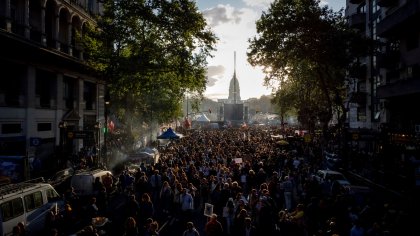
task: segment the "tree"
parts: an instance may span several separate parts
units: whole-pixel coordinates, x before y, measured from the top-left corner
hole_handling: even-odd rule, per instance
[[[250,64],[254,66],[262,66],[266,74],[265,80],[266,84],[272,84],[271,80],[279,81],[281,86],[287,80],[295,86],[278,87],[280,90],[293,88],[297,95],[294,102],[298,111],[298,117],[301,122],[308,122],[307,126],[313,130],[314,126],[311,122],[321,122],[325,134],[333,115],[333,111],[338,109],[342,111],[340,121],[344,120],[346,115],[343,100],[345,89],[346,68],[354,60],[354,56],[349,49],[359,35],[347,26],[342,10],[338,12],[334,12],[327,7],[321,7],[318,0],[275,0],[257,22],[257,36],[249,39],[250,45],[247,53]]]
[[[182,115],[181,105],[184,93],[190,90],[202,95],[206,86],[206,58],[210,57],[217,39],[207,26],[206,21],[196,6],[194,1],[188,0],[122,0],[118,1],[104,0],[104,14],[97,19],[98,26],[87,27],[83,39],[87,63],[96,70],[108,84],[114,112],[130,131],[150,127],[154,123],[166,122]]]

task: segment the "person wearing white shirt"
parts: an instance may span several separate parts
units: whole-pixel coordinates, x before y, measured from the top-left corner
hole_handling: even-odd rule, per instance
[[[183,217],[186,221],[191,221],[192,217],[192,212],[194,209],[194,200],[192,195],[186,190],[188,189],[183,188],[181,193],[180,196],[181,209]]]

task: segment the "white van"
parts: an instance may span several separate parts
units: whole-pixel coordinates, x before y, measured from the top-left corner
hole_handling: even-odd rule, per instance
[[[93,188],[96,177],[100,177],[99,178],[102,183],[104,177],[109,173],[113,178],[114,180],[114,185],[116,184],[115,179],[110,171],[106,170],[97,169],[95,170],[89,170],[78,172],[72,176],[71,181],[71,187],[73,187],[75,192],[78,196],[83,197],[91,196],[95,194]]]
[[[48,212],[52,209],[56,211],[62,211],[64,202],[63,200],[57,192],[51,185],[44,182],[42,178],[19,183],[5,185],[0,187],[0,219],[2,223],[0,226],[0,235],[3,236],[12,235],[13,227],[17,225],[20,222],[24,223],[28,235],[35,235],[39,233],[44,229],[45,221]]]

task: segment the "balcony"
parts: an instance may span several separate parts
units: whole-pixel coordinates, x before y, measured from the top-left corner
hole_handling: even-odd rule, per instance
[[[35,106],[38,108],[50,109],[54,109],[57,108],[57,104],[55,99],[51,99],[45,96],[41,96],[37,95],[35,101]]]
[[[394,6],[398,4],[398,0],[379,0],[377,1],[377,5],[379,5],[381,7],[390,7]]]
[[[352,4],[360,4],[366,1],[364,0],[350,0],[349,2]]]
[[[4,93],[0,93],[0,106],[5,106],[6,105],[5,94]]]
[[[355,78],[361,80],[365,80],[367,75],[367,68],[366,64],[362,64],[364,65],[356,65],[352,66],[349,70],[349,75],[351,78]]]
[[[365,28],[366,22],[366,13],[356,13],[351,15],[350,14],[348,21],[350,27],[359,29],[363,30]]]
[[[386,84],[393,83],[395,81],[399,80],[400,76],[400,71],[397,69],[392,69],[394,70],[390,70],[386,72]]]
[[[350,95],[350,102],[360,104],[366,104],[367,100],[367,92],[365,91],[358,91],[356,92],[352,92]]]
[[[381,37],[386,37],[390,35],[395,34],[399,32],[405,28],[400,26],[405,25],[410,25],[409,23],[413,23],[411,25],[416,25],[420,20],[420,0],[412,0],[407,2],[407,3],[385,17],[382,21],[378,23],[377,28],[377,35]],[[409,26],[406,30],[412,29]]]
[[[413,94],[420,93],[420,78],[411,78],[413,79],[398,80],[393,83],[385,84],[387,85],[377,87],[377,97],[380,98],[389,98],[393,97],[409,95]]]
[[[4,93],[0,93],[0,106],[17,107],[23,107],[25,104],[25,96],[17,94],[11,93],[8,94]]]
[[[42,32],[38,30],[32,30],[31,28],[30,33],[30,39],[36,42],[41,43],[42,43]]]
[[[65,1],[70,2],[70,4],[80,7],[83,9],[86,9],[86,1],[76,0],[67,0]]]
[[[400,55],[399,51],[393,50],[391,50],[377,55],[377,64],[379,68],[383,68],[390,69],[396,67],[400,61]]]
[[[70,50],[70,46],[68,44],[61,42],[60,43],[60,51],[64,53],[69,54]]]
[[[24,24],[17,21],[13,21],[12,24],[12,32],[15,34],[19,35],[23,37],[25,36],[25,26]]]

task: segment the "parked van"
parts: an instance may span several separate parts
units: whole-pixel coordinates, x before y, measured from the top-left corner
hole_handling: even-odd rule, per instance
[[[24,182],[5,185],[0,187],[0,219],[2,223],[0,226],[0,236],[12,235],[13,227],[17,225],[20,222],[24,223],[28,235],[37,235],[44,229],[46,216],[52,210],[56,211],[57,213],[62,210],[64,204],[63,200],[57,192],[51,185],[44,182],[42,178],[37,179]]]
[[[95,194],[94,189],[94,182],[97,176],[100,180],[103,183],[104,178],[109,174],[113,179],[113,185],[112,187],[116,186],[117,182],[116,184],[117,179],[112,175],[111,171],[105,170],[98,169],[94,170],[87,170],[79,172],[77,172],[72,176],[71,181],[71,187],[73,187],[75,192],[78,196],[83,197],[91,196]]]

